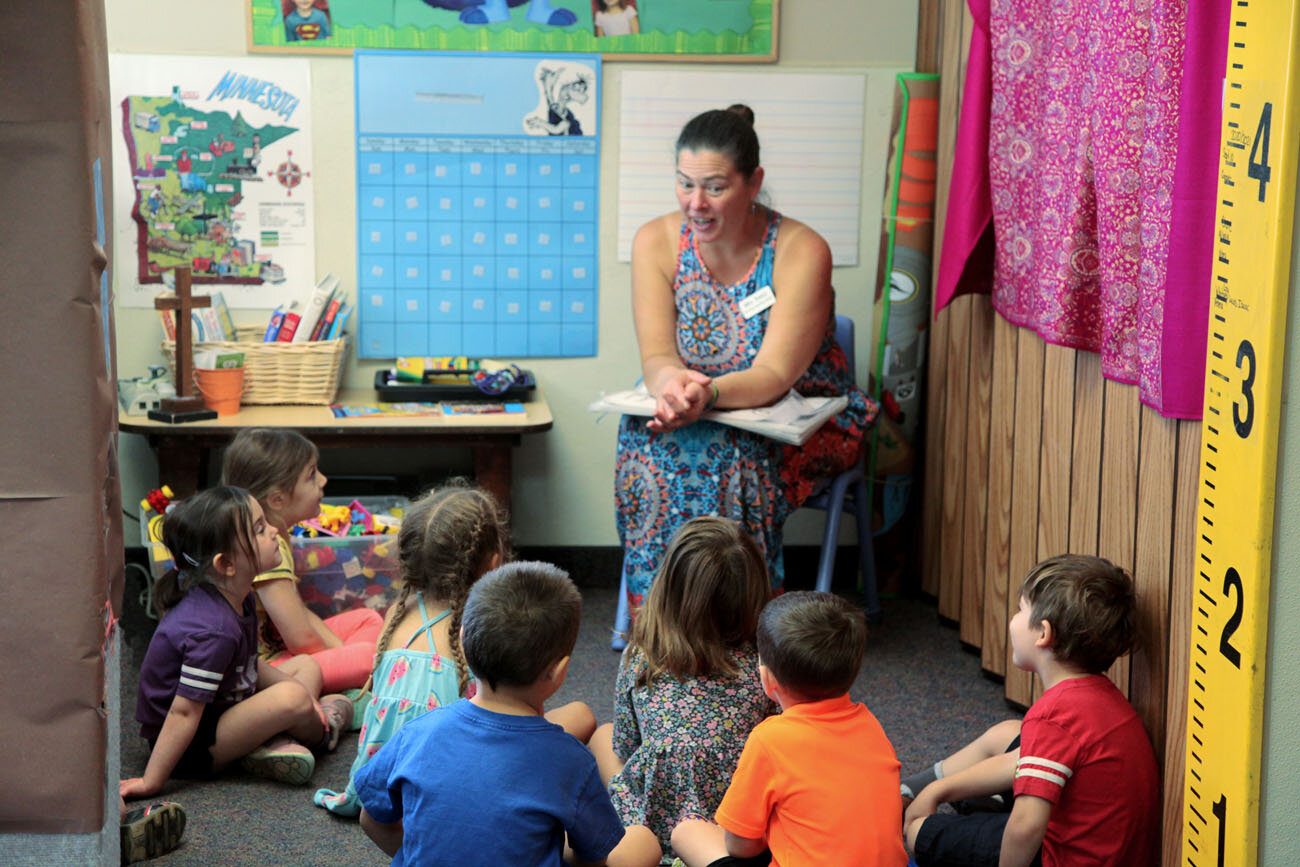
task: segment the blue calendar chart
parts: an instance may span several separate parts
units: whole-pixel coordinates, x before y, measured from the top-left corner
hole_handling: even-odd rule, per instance
[[[512,55],[356,51],[359,354],[364,358],[427,355],[522,357],[596,355],[600,63],[598,55]]]

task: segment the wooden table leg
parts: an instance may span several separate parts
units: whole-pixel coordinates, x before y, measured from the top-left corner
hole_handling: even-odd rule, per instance
[[[509,444],[487,444],[473,446],[475,476],[478,485],[496,497],[507,510],[511,510],[511,495],[512,449]]]

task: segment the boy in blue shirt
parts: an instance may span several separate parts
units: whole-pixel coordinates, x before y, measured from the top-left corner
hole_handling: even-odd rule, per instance
[[[563,683],[580,623],[581,598],[566,573],[549,564],[519,561],[491,571],[472,586],[462,617],[462,646],[468,666],[479,682],[475,696],[434,710],[405,725],[356,776],[363,831],[393,859],[393,865],[447,863],[562,865],[566,836],[576,864],[602,864],[625,831],[602,784],[593,755],[579,741],[543,718],[543,704]]]

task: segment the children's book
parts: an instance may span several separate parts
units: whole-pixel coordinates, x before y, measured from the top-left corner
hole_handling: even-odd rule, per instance
[[[380,403],[331,405],[330,410],[335,418],[409,417],[436,416],[442,413],[441,407],[435,403],[406,402],[402,403]]]
[[[297,312],[298,300],[293,300],[285,311],[275,339],[276,342],[292,342],[298,326],[301,320],[301,314]]]
[[[489,403],[475,402],[457,403],[445,402],[441,404],[444,416],[460,416],[494,414],[521,414],[525,412],[523,404],[518,402],[500,403]]]
[[[341,336],[345,325],[354,308],[353,305],[344,303],[340,308],[336,315],[328,333],[323,339],[335,339]]]
[[[762,435],[789,444],[802,445],[831,417],[844,409],[848,403],[847,397],[818,397],[802,396],[792,390],[785,397],[770,406],[736,410],[711,410],[703,414],[702,418]],[[609,412],[645,416],[653,416],[656,402],[642,383],[636,388],[604,395],[589,406],[589,411],[602,413]]]
[[[327,273],[316,285],[309,298],[291,342],[306,342],[313,338],[318,323],[325,314],[327,306],[341,283],[332,273]]]
[[[235,341],[237,337],[237,331],[222,292],[214,291],[210,293],[211,309],[214,313],[218,321],[221,336],[217,339],[224,341]]]
[[[157,310],[166,338],[174,342],[176,339],[176,329],[175,324],[176,316],[176,312],[172,310]],[[170,293],[165,293],[157,297],[162,297]]]
[[[194,321],[197,340],[205,342],[225,340],[221,321],[216,310],[211,307],[193,309],[191,314]]]
[[[342,300],[338,297],[335,297],[330,300],[325,312],[317,323],[309,339],[313,341],[324,339],[331,329],[335,318],[342,304]]]

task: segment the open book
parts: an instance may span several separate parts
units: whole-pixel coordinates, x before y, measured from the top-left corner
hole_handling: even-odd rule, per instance
[[[802,445],[832,416],[843,410],[848,404],[848,397],[820,397],[802,396],[792,390],[778,402],[769,406],[735,410],[712,410],[704,413],[702,418],[759,434],[784,443]],[[642,383],[634,389],[606,394],[589,406],[591,412],[614,412],[631,415],[652,416],[656,402]]]

